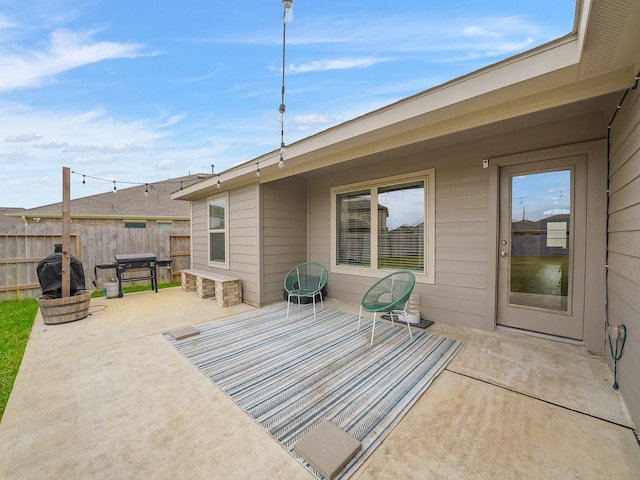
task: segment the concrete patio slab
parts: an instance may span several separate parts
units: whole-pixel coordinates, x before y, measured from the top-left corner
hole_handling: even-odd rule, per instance
[[[177,288],[129,294],[120,299],[94,299],[89,318],[74,323],[50,326],[37,316],[21,368],[0,426],[0,478],[27,480],[44,478],[85,479],[151,478],[156,479],[312,479],[311,474],[222,392],[162,338],[162,332],[196,325],[254,309],[246,305],[223,308]],[[436,324],[428,330],[466,341],[465,346],[384,442],[351,478],[364,480],[400,478],[571,478],[628,479],[640,478],[640,453],[624,403],[618,393],[611,389],[613,379],[603,360],[575,346],[501,331],[487,332]],[[331,307],[357,312],[357,307],[327,300]]]

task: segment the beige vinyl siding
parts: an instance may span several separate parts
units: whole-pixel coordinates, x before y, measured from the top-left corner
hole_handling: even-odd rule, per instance
[[[191,226],[192,234],[191,238],[192,246],[192,268],[199,269],[208,269],[208,206],[207,199],[203,198],[192,202],[192,217]]]
[[[478,162],[467,162],[467,166],[461,166],[455,169],[443,167],[436,170],[436,285],[425,287],[421,300],[425,316],[433,320],[457,323],[477,327],[483,326],[492,328],[493,320],[484,318],[486,311],[485,305],[486,297],[488,262],[487,237],[488,233],[488,169],[479,168]]]
[[[285,275],[294,265],[307,261],[307,193],[306,180],[299,178],[290,178],[262,185],[262,212],[263,234],[262,244],[263,274],[263,303],[269,303],[283,299],[283,283]]]
[[[220,273],[226,275],[239,278],[242,282],[243,294],[243,302],[253,305],[260,305],[259,265],[258,256],[259,209],[258,192],[260,187],[256,184],[234,190],[229,192],[228,218],[229,222],[229,270],[210,267],[208,260],[208,203],[207,198],[192,201],[192,262],[193,268]]]
[[[626,325],[628,334],[625,347],[624,354],[618,363],[618,384],[636,425],[640,425],[640,383],[637,376],[640,371],[640,90],[636,89],[629,92],[612,125],[610,141],[610,185],[608,248],[608,290],[609,322],[614,325]],[[613,366],[607,345],[607,356],[609,363]]]
[[[229,269],[226,274],[239,278],[242,282],[243,294],[243,302],[253,305],[260,305],[260,292],[259,233],[260,229],[259,220],[259,184],[253,184],[229,192]]]
[[[339,185],[385,178],[394,175],[435,167],[436,222],[435,229],[435,285],[417,283],[414,292],[419,295],[421,312],[425,318],[475,327],[493,328],[493,318],[487,326],[486,311],[487,267],[487,237],[488,171],[482,168],[481,163],[459,156],[454,163],[449,160],[447,155],[424,155],[424,157],[399,159],[395,161],[379,164],[374,168],[341,173],[338,180],[332,175],[314,181],[310,190],[310,258],[330,266],[331,258],[330,246],[331,216],[330,188]],[[362,295],[376,280],[372,277],[331,273],[328,288],[329,295],[351,303],[359,304]]]
[[[495,125],[481,128],[463,142],[426,150],[417,156],[393,157],[393,152],[386,152],[386,160],[363,163],[360,167],[316,177],[309,181],[310,223],[309,258],[331,266],[331,187],[373,180],[433,168],[435,172],[436,217],[435,222],[435,284],[418,283],[414,290],[419,296],[422,317],[441,322],[491,330],[495,327],[496,259],[496,236],[495,213],[497,199],[491,200],[497,191],[490,191],[492,183],[491,168],[482,168],[482,159],[588,141],[602,136],[605,125],[601,111],[570,118],[559,118],[550,123],[547,119],[526,128],[518,128],[518,121],[511,121],[513,130],[506,133],[494,133]],[[363,293],[374,283],[371,277],[330,273],[327,292],[343,301],[359,304]]]

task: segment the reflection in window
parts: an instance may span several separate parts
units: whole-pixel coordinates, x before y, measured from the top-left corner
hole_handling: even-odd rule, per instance
[[[209,201],[209,261],[225,263],[226,259],[226,196],[214,199]]]
[[[427,201],[427,180],[423,178],[389,185],[374,185],[336,194],[336,265],[355,266],[379,270],[395,270],[406,269],[418,272],[425,272],[425,216]]]
[[[425,205],[425,190],[423,181],[401,185],[378,188],[378,264],[380,269],[389,269],[394,270],[403,269],[416,270],[420,271],[424,270],[424,227]]]

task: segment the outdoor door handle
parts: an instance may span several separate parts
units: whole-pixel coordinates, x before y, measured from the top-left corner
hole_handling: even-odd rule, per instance
[[[500,254],[501,257],[506,257],[508,255],[506,251],[501,251]]]

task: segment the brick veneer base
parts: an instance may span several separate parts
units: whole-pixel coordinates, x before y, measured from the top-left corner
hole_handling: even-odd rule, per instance
[[[216,304],[222,307],[230,306],[242,303],[242,289],[240,279],[233,279],[215,280],[195,274],[181,271],[181,287],[183,291],[196,291],[198,298],[204,299],[211,298],[215,298]]]

